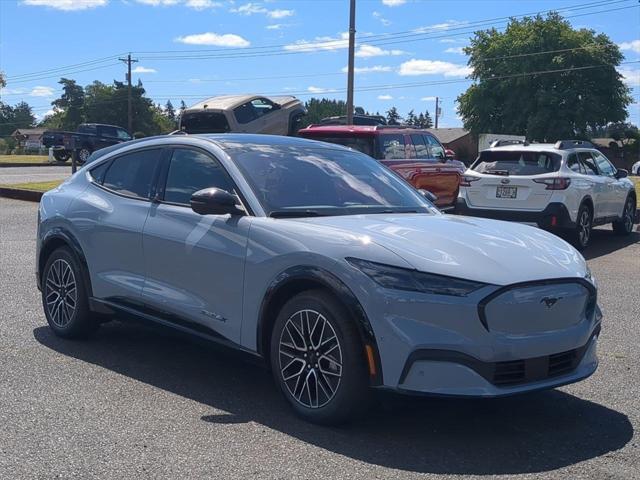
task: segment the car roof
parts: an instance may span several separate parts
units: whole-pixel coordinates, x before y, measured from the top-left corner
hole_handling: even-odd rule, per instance
[[[256,98],[262,98],[257,95],[244,94],[242,95],[226,95],[211,97],[195,104],[187,108],[184,112],[189,112],[194,110],[197,111],[205,109],[205,105],[207,110],[227,110],[243,104]]]
[[[368,135],[375,135],[385,133],[397,134],[404,133],[412,134],[413,133],[432,134],[425,129],[391,125],[377,125],[373,126],[369,125],[310,125],[309,127],[299,130],[298,134],[313,133],[352,133]]]
[[[575,151],[596,151],[597,149],[591,147],[577,146],[570,148],[556,148],[557,144],[549,143],[532,143],[528,144],[516,144],[492,147],[482,151],[524,151],[547,152],[551,152],[562,155],[564,153],[569,153]]]

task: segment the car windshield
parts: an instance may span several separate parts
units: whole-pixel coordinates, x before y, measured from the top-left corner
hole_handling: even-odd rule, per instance
[[[185,113],[182,117],[180,123],[181,129],[187,133],[191,134],[208,133],[227,133],[230,129],[226,116],[222,113],[218,112],[211,112],[201,111],[203,112]]]
[[[275,145],[241,144],[228,152],[241,170],[263,207],[267,215],[277,217],[319,216],[330,215],[348,215],[364,213],[431,213],[434,207],[408,184],[372,158],[357,152],[339,149],[319,148],[295,145]]]
[[[561,160],[561,156],[551,152],[521,151],[515,150],[494,151],[488,150],[480,153],[480,156],[472,166],[471,169],[480,173],[517,176],[534,175],[555,172],[560,168]]]

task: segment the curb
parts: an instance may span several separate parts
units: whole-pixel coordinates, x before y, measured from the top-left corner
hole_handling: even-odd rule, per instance
[[[19,167],[35,167],[58,166],[66,166],[71,167],[71,163],[64,162],[64,163],[57,162],[55,163],[50,163],[47,162],[43,163],[0,163],[0,168]]]
[[[40,202],[42,196],[44,192],[37,191],[31,190],[0,187],[0,197],[9,198],[20,200],[35,202]]]

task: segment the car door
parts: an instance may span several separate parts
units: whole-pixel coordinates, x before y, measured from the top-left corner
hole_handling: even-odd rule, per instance
[[[214,186],[234,193],[236,187],[219,161],[208,153],[194,148],[176,147],[170,152],[160,178],[161,190],[145,224],[143,237],[146,271],[146,279],[143,291],[144,302],[151,308],[175,322],[204,333],[220,335],[239,344],[242,315],[242,298],[247,237],[251,220],[250,216],[201,215],[194,212],[188,203],[193,192]]]
[[[99,298],[123,302],[139,302],[144,281],[145,271],[143,252],[142,232],[151,206],[151,199],[155,191],[155,181],[161,160],[162,149],[152,148],[127,153],[97,165],[89,171],[92,180],[91,184],[79,199],[84,204],[73,209],[81,215],[76,221],[83,243],[86,242],[87,262],[90,266],[93,295]]]
[[[606,178],[608,191],[607,190],[609,216],[622,217],[624,207],[628,194],[628,190],[624,182],[616,176],[617,170],[605,156],[601,152],[594,151],[592,153],[601,175]]]
[[[590,151],[579,151],[578,156],[580,161],[583,165],[590,182],[592,184],[591,195],[594,206],[594,219],[599,219],[610,216],[610,179],[600,174],[595,159]]]
[[[238,131],[242,133],[263,133],[265,121],[260,115],[260,113],[251,102],[247,102],[233,109],[235,119],[238,126]]]

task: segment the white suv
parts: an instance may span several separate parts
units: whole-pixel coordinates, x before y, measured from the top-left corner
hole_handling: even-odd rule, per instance
[[[593,226],[612,223],[615,233],[630,234],[633,228],[637,200],[633,183],[628,179],[626,170],[617,170],[602,153],[595,149],[591,143],[577,140],[565,140],[552,144],[529,144],[525,142],[496,142],[488,149],[481,152],[478,158],[462,177],[456,211],[461,214],[537,224],[541,228],[567,233],[577,248],[582,249],[588,245]]]

